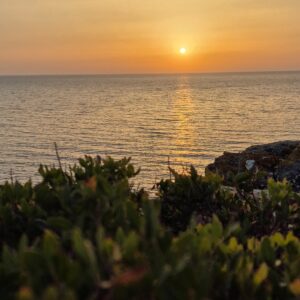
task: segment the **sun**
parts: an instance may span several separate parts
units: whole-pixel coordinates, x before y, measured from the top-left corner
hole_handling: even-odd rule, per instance
[[[184,47],[183,47],[179,49],[179,53],[182,55],[185,55],[187,51],[188,50]]]

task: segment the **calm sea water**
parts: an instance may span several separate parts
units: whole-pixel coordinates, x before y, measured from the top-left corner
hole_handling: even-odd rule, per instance
[[[291,73],[272,73],[148,76],[62,76],[0,77],[0,182],[10,178],[10,174],[21,181],[31,178],[37,180],[37,169],[40,163],[47,164],[56,164],[54,141],[58,144],[60,154],[64,164],[74,163],[77,158],[85,154],[119,157],[131,156],[135,165],[143,167],[139,180],[142,185],[149,187],[158,179],[168,174],[168,156],[173,167],[179,170],[190,164],[194,164],[202,172],[205,166],[224,151],[239,151],[252,144],[300,138],[300,72]]]

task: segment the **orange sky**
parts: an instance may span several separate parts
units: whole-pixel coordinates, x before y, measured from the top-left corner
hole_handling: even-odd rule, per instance
[[[1,0],[0,5],[0,74],[54,74],[77,73],[150,73],[238,71],[277,70],[300,70],[300,0],[143,0],[6,0]],[[183,56],[179,54],[180,47],[187,47],[187,54]]]

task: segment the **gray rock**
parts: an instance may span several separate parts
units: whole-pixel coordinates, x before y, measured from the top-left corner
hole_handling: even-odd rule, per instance
[[[300,160],[298,160],[288,165],[282,167],[278,170],[277,179],[280,180],[287,179],[292,185],[295,191],[300,192]]]
[[[243,152],[256,153],[260,153],[265,152],[279,157],[284,158],[290,154],[296,147],[300,145],[300,141],[278,141],[280,142],[268,143],[270,144],[255,145],[248,148]]]
[[[300,192],[300,141],[281,141],[273,143],[252,146],[239,153],[224,152],[222,156],[216,158],[214,163],[207,166],[205,170],[206,173],[212,172],[217,173],[224,177],[224,184],[230,185],[230,175],[246,171],[247,167],[249,168],[250,162],[255,161],[255,167],[258,171],[262,171],[267,175],[263,178],[260,178],[258,182],[254,182],[254,188],[266,188],[268,178],[272,177],[277,180],[282,180],[285,178],[291,183],[295,191]]]

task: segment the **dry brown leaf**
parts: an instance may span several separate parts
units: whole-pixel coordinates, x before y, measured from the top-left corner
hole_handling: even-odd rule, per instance
[[[93,191],[96,191],[97,183],[97,181],[96,176],[92,176],[92,177],[86,180],[84,184],[85,186],[85,187],[89,188]]]
[[[140,267],[132,269],[127,270],[121,274],[117,277],[116,277],[114,281],[114,285],[119,285],[124,286],[132,284],[138,282],[143,279],[147,272],[148,272],[148,268],[143,266],[144,267]]]

